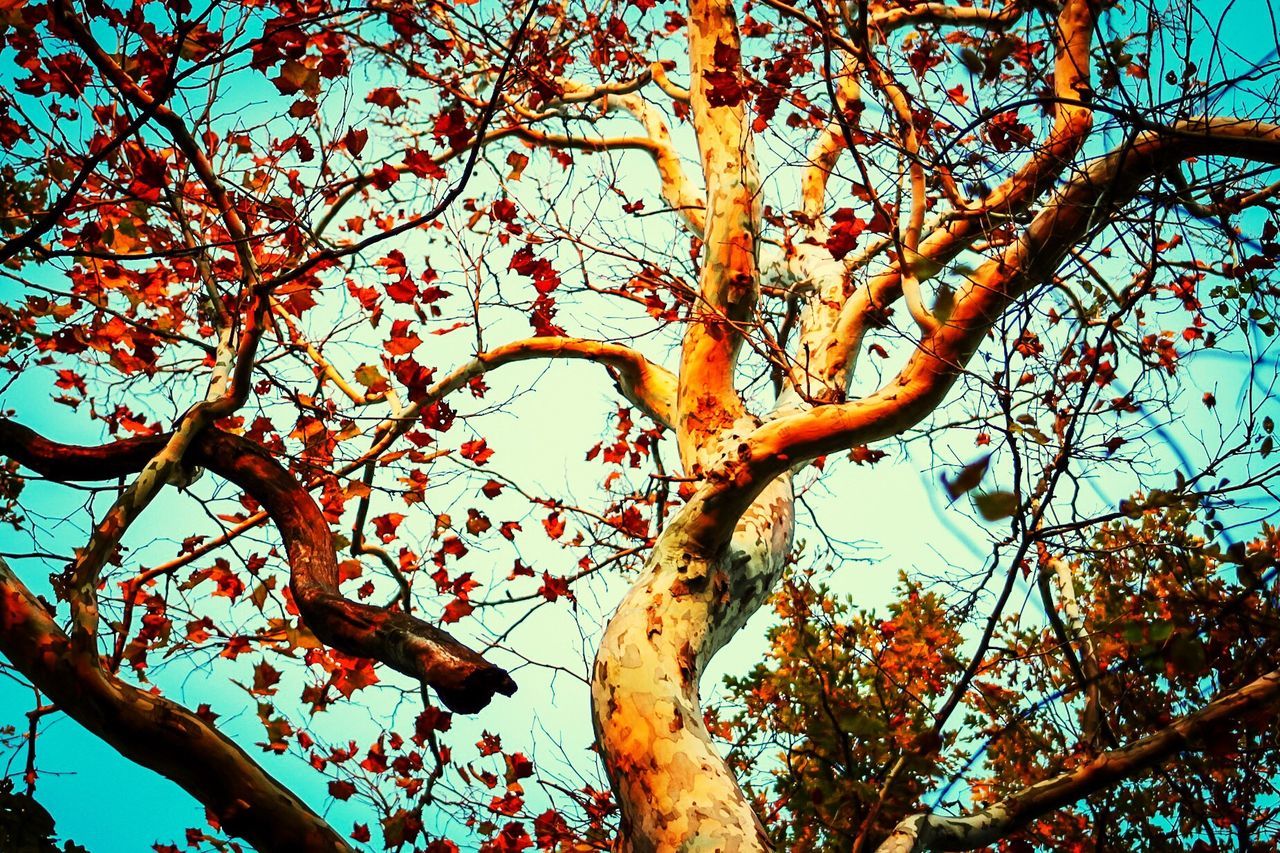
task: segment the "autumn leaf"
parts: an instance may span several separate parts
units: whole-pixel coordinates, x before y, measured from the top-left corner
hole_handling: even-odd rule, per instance
[[[396,87],[380,87],[370,91],[365,98],[366,102],[380,106],[392,111],[408,104]]]
[[[396,531],[404,519],[404,515],[400,513],[388,513],[372,519],[372,523],[377,534],[383,542],[389,542],[395,538]]]
[[[487,446],[487,440],[482,438],[464,442],[460,447],[460,452],[463,457],[473,462],[477,465],[484,465],[491,459],[494,454],[493,450]]]
[[[841,208],[832,215],[832,223],[825,245],[827,249],[836,260],[842,260],[857,247],[857,239],[866,228],[868,224],[855,216],[852,208]]]
[[[445,607],[441,617],[441,621],[446,624],[456,623],[474,611],[474,605],[461,597],[451,600]]]
[[[948,479],[946,475],[942,474],[942,481],[951,500],[954,500],[977,487],[981,482],[989,466],[991,454],[986,454],[963,468],[953,479]]]
[[[974,495],[973,500],[983,518],[988,521],[995,521],[1012,516],[1017,510],[1017,499],[1013,493],[1005,491],[994,491]]]
[[[369,135],[367,130],[353,128],[349,129],[342,141],[343,148],[354,158],[359,159],[362,152],[368,140]]]
[[[553,539],[558,539],[564,534],[565,528],[565,522],[560,516],[559,511],[552,511],[543,521],[544,528],[549,538]]]

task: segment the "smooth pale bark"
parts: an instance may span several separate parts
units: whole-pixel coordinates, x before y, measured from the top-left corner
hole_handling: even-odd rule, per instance
[[[760,222],[760,180],[746,108],[746,95],[716,85],[726,73],[741,83],[740,40],[733,3],[726,0],[691,0],[688,21],[691,79],[690,104],[706,190],[704,245],[698,297],[683,340],[677,394],[677,440],[685,470],[691,472],[707,458],[708,445],[733,428],[745,411],[734,384],[737,359],[743,338],[743,326],[750,321],[759,294],[758,237]]]
[[[923,853],[927,851],[970,850],[988,846],[1044,815],[1145,772],[1182,751],[1197,751],[1221,737],[1231,737],[1232,727],[1262,713],[1273,720],[1280,695],[1280,672],[1273,671],[1181,718],[1164,729],[1123,748],[1105,752],[1078,768],[1051,779],[1042,781],[972,815],[961,817],[917,815],[904,820],[878,849],[878,853]]]
[[[769,849],[768,838],[734,777],[712,743],[704,723],[698,685],[707,663],[762,605],[779,580],[792,539],[794,521],[792,488],[789,474],[774,480],[740,518],[726,552],[710,556],[694,548],[686,534],[689,518],[682,512],[660,536],[645,570],[607,626],[593,669],[592,695],[595,724],[602,757],[622,810],[620,837],[623,850],[639,853],[662,851],[760,851]]]

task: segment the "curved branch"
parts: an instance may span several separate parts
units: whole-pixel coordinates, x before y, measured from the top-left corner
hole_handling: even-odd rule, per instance
[[[401,414],[388,419],[377,427],[378,441],[349,470],[353,470],[383,452],[394,439],[413,426],[423,409],[464,386],[472,379],[506,364],[541,359],[567,359],[593,361],[614,370],[619,389],[627,399],[660,424],[669,428],[673,427],[676,396],[676,379],[669,371],[650,361],[637,351],[624,345],[564,336],[541,336],[511,342],[477,355],[469,362],[459,367],[427,389],[423,398],[407,407]]]
[[[172,701],[120,681],[99,667],[93,655],[75,654],[70,638],[60,629],[48,611],[0,559],[0,650],[35,686],[67,714],[132,761],[171,779],[204,805],[228,834],[243,838],[263,853],[288,853],[302,849],[324,853],[350,853],[351,848],[342,837],[286,787],[275,780],[234,743],[203,718]]]
[[[487,706],[496,692],[511,696],[517,687],[506,671],[488,662],[442,630],[408,614],[348,600],[338,591],[338,568],[328,523],[307,490],[262,448],[249,440],[208,428],[192,441],[185,461],[206,468],[241,487],[268,512],[281,533],[291,569],[291,588],[304,623],[321,641],[349,655],[374,659],[430,685],[450,709],[462,713],[476,712]],[[139,470],[168,442],[168,436],[131,439],[107,445],[84,447],[55,443],[12,421],[0,418],[0,451],[50,479],[66,481],[106,479]]]
[[[1280,671],[1273,671],[1185,716],[1160,731],[1120,749],[1105,752],[1072,771],[1028,787],[1002,801],[966,817],[913,816],[902,822],[878,849],[878,853],[922,853],[929,850],[948,851],[977,849],[994,843],[1044,815],[1148,771],[1178,753],[1203,749],[1208,744],[1229,736],[1231,727],[1253,716],[1274,717],[1276,704],[1280,699]]]
[[[897,376],[869,396],[849,403],[826,405],[764,423],[748,437],[741,450],[694,500],[702,505],[704,546],[725,541],[733,521],[773,477],[792,466],[824,454],[890,437],[918,423],[939,405],[992,325],[1014,300],[1052,275],[1068,250],[1106,222],[1112,211],[1130,200],[1144,181],[1192,156],[1216,155],[1280,164],[1280,126],[1250,119],[1201,117],[1181,121],[1171,126],[1138,134],[1130,143],[1092,162],[1055,194],[1022,235],[997,258],[989,261],[973,274],[959,294],[948,322],[924,338]]]
[[[1056,51],[1054,70],[1054,122],[1046,140],[1017,171],[972,208],[922,239],[908,259],[915,266],[937,269],[949,262],[994,225],[990,213],[1011,214],[1025,210],[1059,178],[1073,157],[1080,152],[1093,127],[1093,114],[1088,105],[1092,90],[1090,56],[1095,19],[1098,11],[1098,0],[1068,0],[1058,18],[1055,35]],[[846,301],[825,343],[812,352],[813,373],[822,379],[829,400],[839,399],[845,391],[859,348],[873,316],[903,293],[904,282],[901,268],[891,268],[878,275]],[[912,314],[920,314],[918,303]]]
[[[570,338],[544,337],[513,342],[485,353],[454,371],[430,389],[425,398],[382,422],[374,433],[378,436],[371,448],[354,461],[345,464],[332,473],[336,476],[346,476],[375,460],[401,435],[412,427],[423,408],[464,386],[471,379],[505,363],[542,358],[564,358],[596,361],[607,368],[623,396],[664,427],[671,428],[674,405],[676,380],[672,374],[626,346]],[[171,573],[203,557],[269,520],[269,513],[259,510],[221,534],[172,560],[139,573],[129,582],[139,586],[156,577]],[[83,463],[76,462],[60,475],[46,472],[52,480],[74,480],[83,476]],[[118,468],[118,473],[103,474],[104,478],[123,477],[138,470],[138,463],[131,458]],[[42,451],[48,465],[56,465],[56,450]],[[306,484],[308,490],[317,488],[321,482]],[[0,436],[5,427],[0,422]]]

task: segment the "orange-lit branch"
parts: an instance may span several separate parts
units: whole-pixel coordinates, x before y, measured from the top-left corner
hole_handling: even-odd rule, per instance
[[[697,463],[702,454],[715,452],[714,439],[742,417],[745,408],[734,386],[734,374],[742,338],[741,325],[750,319],[758,296],[757,242],[760,223],[759,177],[741,82],[740,37],[732,6],[716,0],[693,0],[689,8],[688,26],[691,74],[691,105],[705,184],[707,209],[699,292],[683,342],[677,402],[677,433],[682,459],[687,469]]]
[[[437,627],[407,614],[348,600],[338,591],[338,568],[330,530],[318,506],[302,484],[252,441],[208,428],[193,440],[185,461],[206,468],[238,485],[265,509],[281,533],[291,570],[291,589],[305,625],[325,643],[353,656],[375,659],[430,685],[451,709],[467,714],[487,706],[495,693],[513,694],[516,686],[505,671],[488,662]],[[0,452],[53,480],[67,481],[104,479],[139,470],[163,447],[169,436],[133,439],[95,447],[80,447],[51,441],[14,422],[0,419]]]
[[[467,382],[505,364],[534,360],[559,359],[585,360],[603,365],[612,372],[620,390],[627,399],[659,423],[668,427],[673,425],[676,394],[676,379],[670,372],[651,362],[634,349],[623,345],[562,336],[541,336],[515,341],[484,352],[457,368],[427,389],[423,399],[405,408],[404,412],[381,423],[375,431],[377,437],[370,449],[357,460],[344,468],[345,474],[382,454],[394,440],[412,427],[424,408],[465,386]]]
[[[766,422],[748,437],[736,459],[724,465],[697,500],[703,504],[703,544],[710,549],[732,531],[732,522],[771,479],[796,464],[829,453],[896,435],[922,420],[939,405],[993,323],[1014,300],[1054,273],[1065,254],[1095,229],[1105,224],[1113,210],[1128,201],[1144,181],[1193,156],[1219,155],[1280,164],[1280,125],[1235,118],[1196,118],[1141,133],[1132,143],[1096,160],[1055,193],[1017,241],[974,273],[957,295],[955,307],[947,322],[925,337],[896,376],[871,395],[849,403],[826,405]]]
[[[263,853],[288,853],[299,850],[335,853],[352,851],[346,841],[286,787],[270,776],[241,749],[206,720],[174,702],[120,681],[99,667],[95,656],[76,653],[69,637],[60,629],[49,612],[0,560],[0,652],[60,709],[132,761],[172,780],[203,804],[228,834],[243,838]]]
[[[992,227],[991,213],[1007,215],[1027,210],[1060,176],[1081,149],[1092,128],[1092,111],[1086,106],[1091,95],[1090,56],[1094,23],[1098,8],[1097,0],[1068,0],[1060,14],[1055,31],[1056,53],[1054,76],[1055,97],[1053,126],[1046,140],[1019,170],[966,212],[921,239],[912,257],[917,265],[940,269]],[[811,352],[812,373],[820,378],[830,399],[839,399],[844,390],[871,317],[902,294],[903,278],[901,269],[893,268],[874,276],[867,286],[856,291],[845,304],[828,340]]]

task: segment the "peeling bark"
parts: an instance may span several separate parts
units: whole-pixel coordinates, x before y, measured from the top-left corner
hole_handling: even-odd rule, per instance
[[[592,697],[595,726],[604,762],[622,810],[622,849],[639,853],[662,851],[760,851],[770,849],[768,838],[733,775],[713,745],[703,719],[698,684],[706,665],[764,602],[780,578],[793,533],[794,517],[791,478],[786,474],[769,485],[738,522],[726,551],[709,555],[694,547],[687,534],[690,524],[687,512],[677,516],[659,538],[643,575],[627,595],[605,631],[593,669]]]
[[[371,658],[430,685],[451,710],[472,714],[488,705],[496,692],[511,696],[517,687],[505,670],[495,666],[439,628],[405,613],[352,601],[339,594],[336,556],[328,524],[307,490],[263,449],[248,440],[209,428],[193,441],[185,461],[202,466],[238,485],[263,506],[281,532],[291,569],[291,587],[304,624],[323,642],[349,655]],[[167,443],[168,436],[134,439],[93,447],[79,447],[51,441],[14,422],[0,419],[0,452],[51,479],[65,481],[109,479],[138,471]]]

